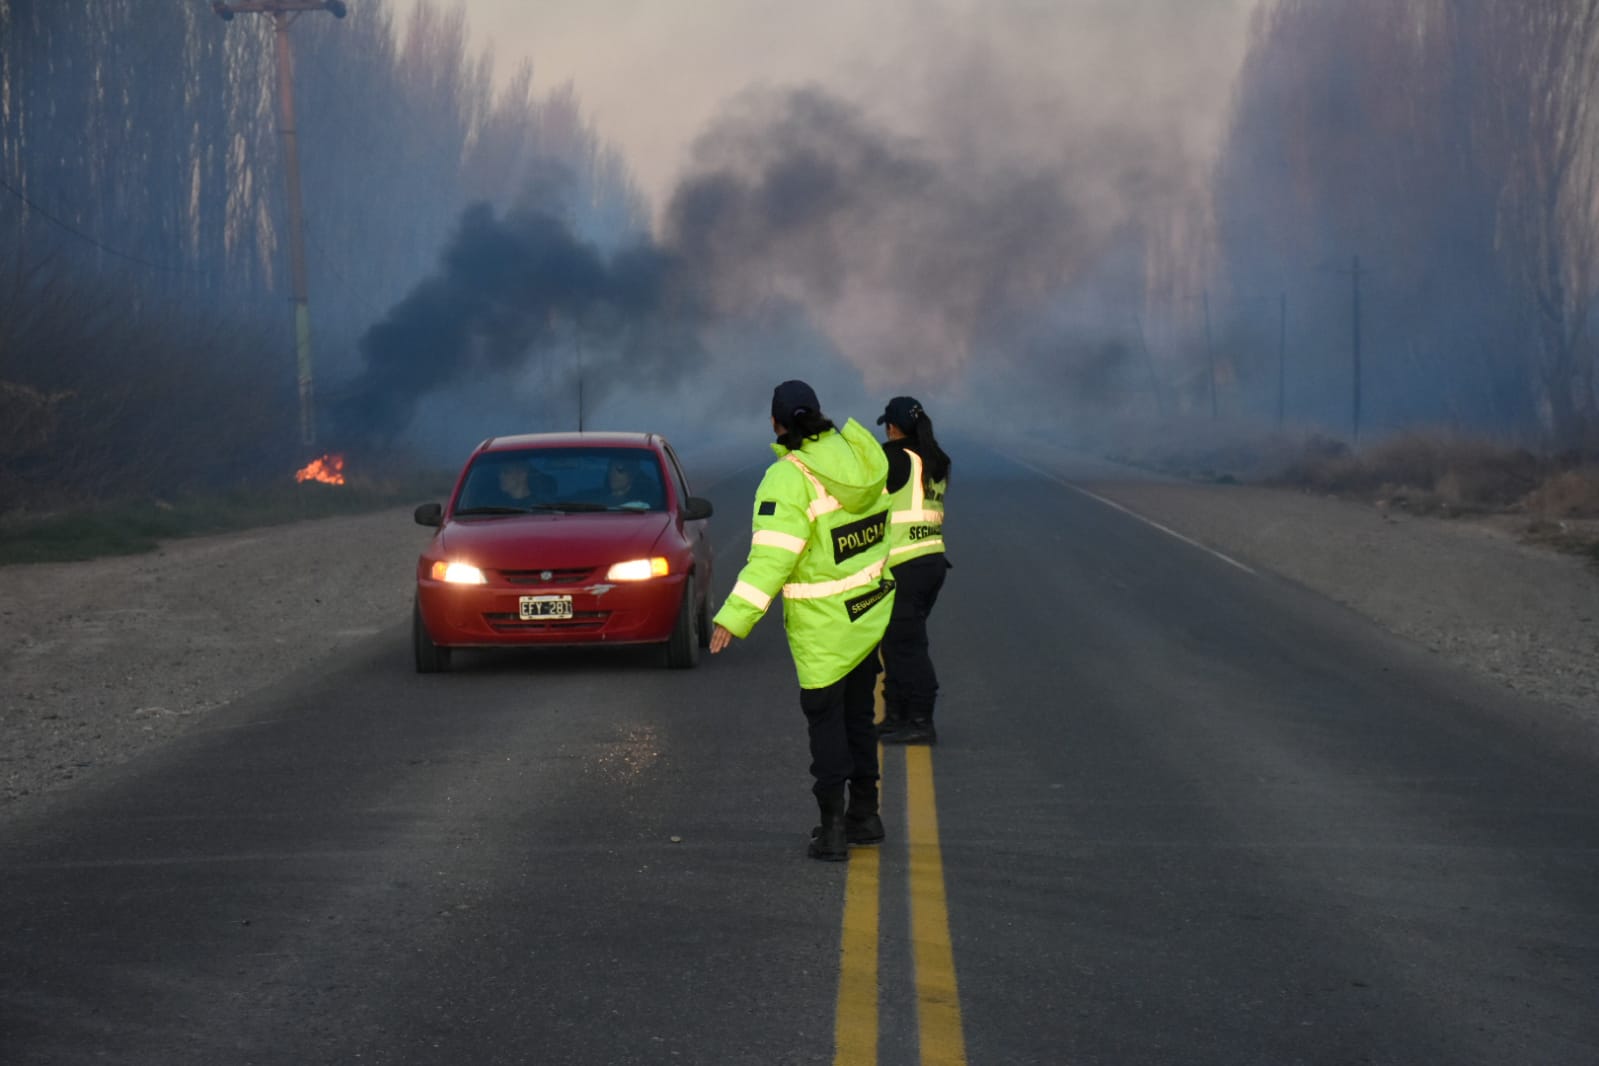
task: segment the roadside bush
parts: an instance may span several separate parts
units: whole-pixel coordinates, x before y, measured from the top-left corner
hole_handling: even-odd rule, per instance
[[[1599,463],[1561,471],[1547,480],[1525,497],[1521,504],[1528,513],[1546,518],[1599,518]]]

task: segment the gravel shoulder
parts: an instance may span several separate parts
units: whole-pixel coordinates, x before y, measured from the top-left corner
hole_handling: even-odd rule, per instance
[[[62,788],[176,735],[213,710],[304,666],[327,660],[360,640],[407,621],[412,595],[407,579],[428,536],[405,508],[169,542],[153,554],[68,563],[0,567],[0,813],[37,794]]]
[[[203,720],[206,713],[388,629],[400,632],[411,606],[409,575],[429,532],[413,524],[408,508],[168,543],[154,555],[0,569],[0,817],[140,753]],[[1090,490],[1188,537],[1334,599],[1457,664],[1599,729],[1599,571],[1578,558],[1521,543],[1504,520],[1416,518],[1357,503],[1273,489],[1174,482],[1105,465],[1094,473]]]

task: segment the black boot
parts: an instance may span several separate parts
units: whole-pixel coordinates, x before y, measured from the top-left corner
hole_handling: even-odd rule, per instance
[[[881,740],[890,734],[904,728],[909,725],[909,718],[904,708],[892,705],[886,705],[884,713],[884,718],[875,725],[877,738]]]
[[[904,727],[893,732],[880,737],[881,742],[887,744],[914,744],[931,745],[937,743],[937,734],[931,718],[912,718]]]
[[[822,822],[813,832],[808,851],[809,857],[824,861],[843,861],[848,859],[847,837],[845,824],[846,802],[843,788],[834,792],[816,794]]]
[[[849,845],[868,846],[881,844],[885,838],[885,832],[879,811],[878,781],[874,780],[850,781],[848,807],[845,818],[846,839]]]

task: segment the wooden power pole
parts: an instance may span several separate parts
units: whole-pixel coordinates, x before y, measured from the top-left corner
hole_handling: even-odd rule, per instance
[[[1283,428],[1285,416],[1286,333],[1287,317],[1287,303],[1286,292],[1281,292],[1279,300],[1278,390],[1277,401],[1277,427],[1280,432]]]
[[[213,0],[212,9],[223,21],[230,21],[239,13],[256,13],[272,16],[275,28],[279,129],[287,190],[291,286],[295,311],[296,358],[301,444],[314,444],[316,435],[310,326],[300,178],[293,92],[293,59],[289,28],[299,16],[309,11],[326,11],[341,19],[348,13],[344,0]]]
[[[1212,333],[1210,302],[1207,288],[1203,293],[1204,323],[1209,385],[1209,394],[1212,420],[1218,419],[1218,408],[1215,357]]]
[[[1354,255],[1352,262],[1351,276],[1352,280],[1352,332],[1351,336],[1352,350],[1352,436],[1353,444],[1358,447],[1361,427],[1362,375],[1361,344],[1362,325],[1361,320],[1361,290],[1360,281],[1362,274],[1359,255]]]

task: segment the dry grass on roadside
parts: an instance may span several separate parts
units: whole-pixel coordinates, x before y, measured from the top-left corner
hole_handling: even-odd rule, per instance
[[[1155,423],[1141,421],[1111,422],[1078,431],[1077,446],[1122,464],[1194,480],[1217,483],[1275,482],[1301,461],[1330,461],[1348,453],[1345,444],[1315,432],[1264,429],[1195,418],[1167,418]]]
[[[424,501],[447,493],[451,481],[449,472],[418,470],[381,477],[355,478],[346,486],[329,486],[310,481],[299,485],[285,478],[272,483],[177,497],[128,499],[104,506],[61,510],[52,513],[0,515],[0,564],[77,561],[105,556],[137,554],[156,549],[162,540],[248,529],[310,519],[360,513]]]
[[[1524,538],[1529,542],[1539,544],[1562,551],[1587,557],[1599,565],[1599,520],[1561,520],[1535,519],[1529,523],[1524,532]]]
[[[1546,517],[1599,517],[1599,463],[1572,455],[1540,456],[1524,448],[1505,445],[1491,440],[1440,433],[1413,432],[1397,435],[1358,452],[1306,455],[1290,464],[1276,483],[1407,508],[1415,513],[1522,513]]]
[[[1546,481],[1523,502],[1531,520],[1526,531],[1529,540],[1566,551],[1586,555],[1599,564],[1599,462],[1563,471]]]
[[[1548,478],[1560,472],[1554,460],[1542,458],[1525,449],[1502,445],[1493,441],[1441,433],[1411,432],[1389,438],[1360,451],[1303,456],[1289,466],[1278,480],[1282,484],[1404,508],[1414,513],[1450,514],[1513,511]]]
[[[1564,470],[1547,479],[1523,500],[1527,513],[1550,519],[1599,517],[1599,461]]]
[[[1306,457],[1292,465],[1276,483],[1352,498],[1424,515],[1509,514],[1527,516],[1524,536],[1530,541],[1599,559],[1599,461],[1575,455],[1541,456],[1523,448],[1451,434],[1414,432],[1396,436],[1357,453]]]
[[[1526,516],[1526,539],[1599,559],[1599,454],[1543,455],[1510,442],[1443,431],[1403,432],[1352,450],[1341,440],[1313,432],[1294,433],[1190,421],[1152,426],[1115,426],[1084,445],[1119,462],[1194,480],[1216,483],[1251,482],[1340,497],[1412,514],[1445,517],[1494,514]]]

